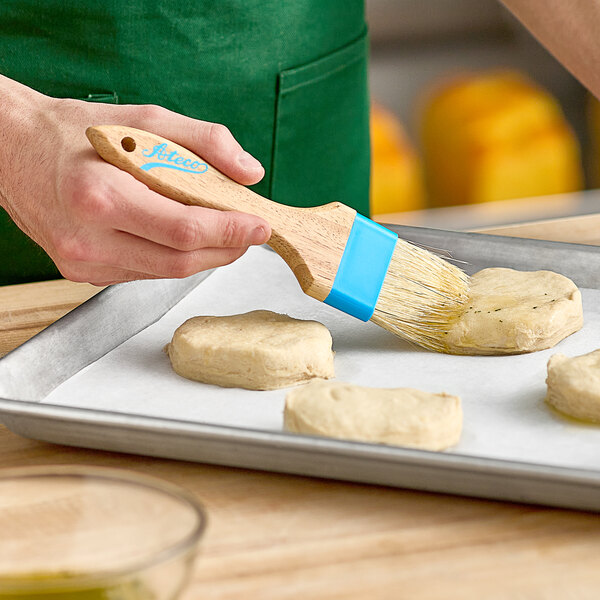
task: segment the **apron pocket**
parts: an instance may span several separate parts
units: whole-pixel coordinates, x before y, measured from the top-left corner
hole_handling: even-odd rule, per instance
[[[279,72],[270,189],[271,199],[291,206],[313,206],[339,200],[368,216],[370,159],[369,136],[369,101],[367,75],[368,49],[368,38],[366,29],[361,36],[349,44],[317,60],[302,66]]]

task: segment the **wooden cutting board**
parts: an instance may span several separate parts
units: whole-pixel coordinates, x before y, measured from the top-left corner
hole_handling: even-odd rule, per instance
[[[4,355],[11,349],[19,345],[103,289],[86,283],[76,283],[65,280],[57,280],[0,287],[0,356]]]
[[[564,242],[594,245],[600,245],[600,213],[578,216],[557,219],[543,220],[498,227],[490,227],[472,230],[482,233],[526,238],[541,239]]]

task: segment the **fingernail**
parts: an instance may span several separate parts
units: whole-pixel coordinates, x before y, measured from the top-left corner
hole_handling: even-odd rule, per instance
[[[248,170],[252,170],[263,169],[263,168],[260,162],[250,154],[248,152],[244,152],[238,157],[238,162],[244,169]]]
[[[249,236],[248,241],[251,245],[259,245],[265,243],[269,239],[266,230],[262,225],[253,229]]]

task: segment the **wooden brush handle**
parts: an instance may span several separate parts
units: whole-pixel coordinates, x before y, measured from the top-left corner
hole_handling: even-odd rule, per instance
[[[196,205],[219,210],[236,210],[260,216],[272,226],[272,236],[268,243],[288,264],[306,293],[322,301],[329,294],[356,214],[354,210],[340,203],[333,203],[312,208],[291,207],[276,203],[261,196],[234,181],[185,148],[152,133],[124,126],[108,125],[87,128],[86,135],[99,155],[108,162],[131,174],[155,192],[188,205]]]

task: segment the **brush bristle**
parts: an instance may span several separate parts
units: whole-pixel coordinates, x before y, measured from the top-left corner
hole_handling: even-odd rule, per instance
[[[399,336],[423,347],[440,352],[447,351],[447,346],[444,339],[448,330],[463,312],[468,298],[469,278],[462,270],[430,252],[400,239],[398,239],[371,321]]]

